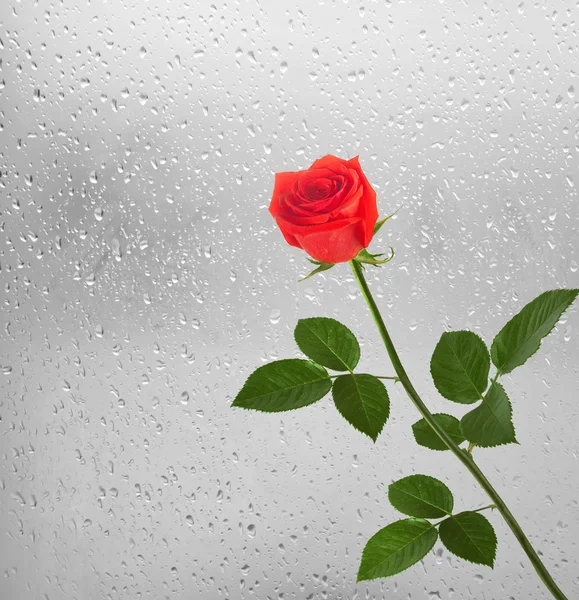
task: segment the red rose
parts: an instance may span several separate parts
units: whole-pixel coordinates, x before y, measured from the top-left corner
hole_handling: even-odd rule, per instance
[[[354,258],[362,248],[366,248],[372,239],[374,226],[378,218],[375,192],[361,169],[357,156],[347,161],[329,154],[314,162],[309,169],[301,171],[276,173],[273,194],[269,209],[285,239],[290,245],[303,249],[314,259],[326,263],[347,262]]]

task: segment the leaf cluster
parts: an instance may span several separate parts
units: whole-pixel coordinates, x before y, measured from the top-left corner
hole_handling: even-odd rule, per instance
[[[296,409],[315,403],[331,391],[334,404],[342,416],[354,427],[375,441],[382,430],[389,416],[390,402],[386,388],[380,379],[372,375],[353,373],[360,359],[360,346],[354,334],[344,325],[334,319],[322,317],[315,317],[299,320],[294,332],[295,341],[300,349],[309,359],[287,359],[271,362],[259,368],[251,374],[231,406],[268,412],[278,412]],[[330,376],[326,368],[343,373],[336,376]]]
[[[410,517],[390,524],[380,530],[369,540],[364,548],[357,578],[360,581],[392,576],[406,569],[424,558],[431,550],[439,537],[444,546],[452,553],[461,558],[474,563],[493,567],[496,554],[497,540],[493,527],[487,519],[476,511],[465,511],[453,515],[454,497],[448,487],[441,481],[429,476],[419,474],[406,477],[389,485],[388,495],[390,502],[397,510]],[[437,523],[432,523],[428,519],[444,519]]]
[[[517,442],[512,417],[512,406],[504,387],[497,381],[499,377],[522,365],[537,352],[544,337],[551,331],[578,294],[579,290],[560,289],[544,292],[528,304],[507,323],[494,338],[489,352],[483,340],[472,331],[460,331],[443,333],[432,355],[430,369],[435,386],[442,396],[456,403],[479,405],[459,419],[441,412],[433,416],[458,445],[465,440],[474,445],[487,448]],[[446,446],[425,420],[421,419],[412,426],[414,435],[418,444],[434,450],[447,450]],[[496,369],[494,377],[489,381],[491,360]]]

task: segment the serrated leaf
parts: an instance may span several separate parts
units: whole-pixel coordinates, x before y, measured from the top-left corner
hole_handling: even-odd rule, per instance
[[[481,399],[488,384],[488,376],[490,365],[490,359],[488,350],[482,339],[474,333],[469,331],[444,332],[433,353],[430,366],[434,383],[441,395],[448,399],[458,403],[469,404]]]
[[[268,412],[278,412],[296,409],[316,402],[328,393],[331,388],[331,380],[326,370],[321,366],[311,361],[299,359],[284,359],[267,364],[259,368],[251,374],[233,402],[232,406]]]
[[[460,423],[462,433],[468,441],[482,447],[492,447],[509,443],[517,443],[512,418],[512,407],[504,389],[499,383],[493,382],[485,396],[483,402],[476,408],[463,416]]]
[[[352,371],[358,363],[360,356],[360,348],[357,340],[353,333],[344,325],[332,318],[320,317],[299,319],[294,332],[295,340],[300,350],[315,362],[337,371]]]
[[[344,418],[358,430],[367,435],[375,442],[388,418],[390,405],[388,393],[382,382],[374,376],[366,374],[355,374],[353,375],[342,375],[335,380],[332,390],[333,399],[337,409]]]
[[[496,554],[497,540],[493,527],[485,517],[476,512],[467,511],[453,516],[443,521],[439,527],[440,538],[444,545],[449,551],[457,556],[473,563],[486,565],[493,568]]]
[[[493,363],[501,374],[509,373],[515,368],[525,363],[539,348],[542,340],[554,327],[563,313],[571,304],[579,293],[579,289],[561,289],[544,292],[528,304],[506,324],[494,339],[491,349],[491,355]]]
[[[424,475],[416,474],[401,479],[391,484],[388,489],[388,497],[391,504],[399,511],[410,516],[426,518],[437,518],[444,517],[452,513],[454,502],[453,495],[447,486],[438,479]]]
[[[419,561],[432,549],[438,537],[438,533],[435,527],[425,519],[411,518],[395,522],[378,531],[367,543],[364,549],[357,577],[357,582],[391,576],[403,571]]]
[[[422,419],[412,425],[413,434],[417,443],[422,446],[435,450],[443,451],[448,449],[444,442],[437,435],[425,419]],[[459,420],[453,416],[442,413],[438,413],[432,415],[438,423],[458,446],[466,440],[462,434]]]

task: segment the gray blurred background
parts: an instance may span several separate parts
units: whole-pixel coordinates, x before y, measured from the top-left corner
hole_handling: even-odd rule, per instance
[[[397,257],[384,268],[368,270],[369,280],[411,377],[433,411],[466,412],[436,394],[427,366],[442,331],[470,328],[489,343],[508,318],[543,290],[579,285],[578,197],[577,6],[575,0],[530,2],[302,0],[288,3],[181,0],[2,0],[0,7],[0,275],[2,287],[0,435],[0,599],[173,599],[545,599],[550,598],[499,514],[489,515],[500,539],[495,570],[461,561],[437,545],[422,563],[391,579],[355,584],[360,555],[368,537],[399,516],[386,500],[389,482],[419,472],[443,479],[455,493],[457,509],[488,505],[488,499],[452,455],[417,447],[409,427],[420,417],[399,388],[390,385],[391,417],[375,445],[345,422],[327,398],[301,411],[272,415],[230,409],[230,403],[251,371],[267,361],[300,355],[292,339],[298,317],[333,316],[348,325],[362,341],[361,371],[392,375],[377,333],[346,264],[299,284],[310,267],[303,252],[286,245],[267,210],[275,172],[301,170],[328,152],[348,159],[356,155],[378,195],[381,217],[401,208],[369,248],[376,253],[394,247]],[[579,311],[574,305],[529,363],[505,378],[520,444],[475,451],[479,465],[501,492],[568,598],[579,597],[578,521]]]

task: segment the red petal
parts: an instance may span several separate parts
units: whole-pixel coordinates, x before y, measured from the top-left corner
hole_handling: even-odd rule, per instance
[[[360,182],[364,190],[363,196],[360,202],[360,205],[364,212],[362,216],[364,227],[363,243],[365,248],[369,245],[373,237],[373,232],[374,226],[378,218],[378,213],[376,199],[376,193],[370,184],[361,167],[357,155],[348,161],[350,167],[355,169],[360,178]]]
[[[291,191],[294,183],[298,177],[298,172],[282,172],[280,173],[275,173],[275,179],[271,202],[269,208],[270,213],[275,217],[281,212],[280,200],[280,196]]]
[[[363,247],[361,225],[359,217],[330,222],[317,226],[303,227],[300,233],[294,230],[294,235],[301,246],[310,256],[316,260],[329,263],[335,263],[346,262],[354,258]]]
[[[280,222],[279,218],[275,218],[276,222],[286,242],[292,246],[296,247],[301,248],[300,244],[294,236],[286,231]]]
[[[331,154],[329,154],[317,160],[311,165],[310,169],[326,167],[330,167],[338,163],[344,163],[344,160]]]

